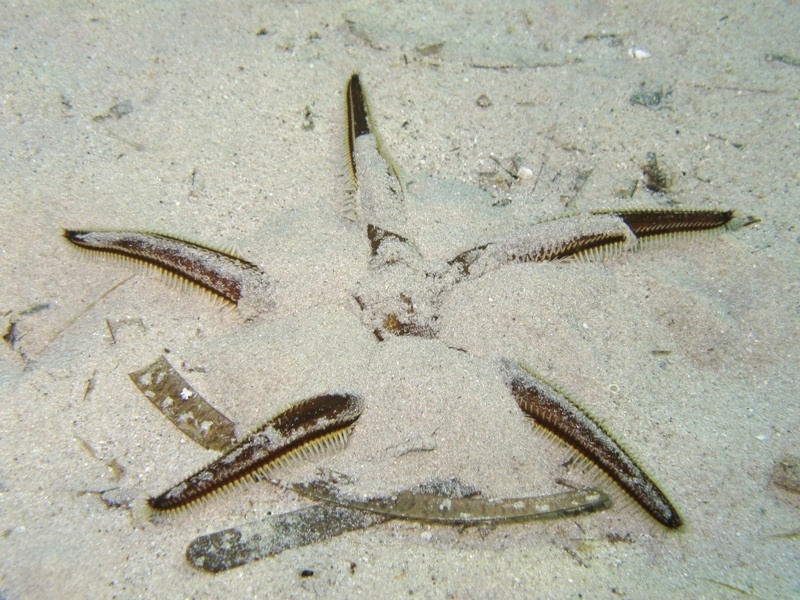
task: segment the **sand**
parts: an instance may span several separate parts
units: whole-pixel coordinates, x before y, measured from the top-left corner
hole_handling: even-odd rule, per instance
[[[788,597],[800,594],[800,495],[772,483],[773,468],[784,456],[800,456],[798,253],[800,10],[789,2],[700,6],[692,2],[585,2],[572,9],[535,1],[493,10],[482,3],[364,3],[81,4],[49,2],[7,5],[1,30],[0,304],[4,337],[0,356],[0,598],[67,597],[629,597]],[[457,475],[493,496],[555,492],[568,450],[529,430],[491,364],[496,355],[519,360],[569,391],[632,452],[672,499],[686,521],[681,531],[667,531],[621,497],[609,511],[557,521],[468,529],[393,521],[213,575],[194,570],[183,558],[195,537],[308,505],[307,501],[263,483],[247,485],[155,522],[137,520],[136,507],[215,457],[183,436],[148,403],[127,377],[163,355],[244,434],[294,400],[335,388],[363,394],[368,405],[348,448],[326,464],[356,475],[375,489],[400,487],[431,475]],[[762,220],[747,229],[594,262],[512,266],[457,287],[445,300],[439,341],[400,338],[378,344],[362,324],[350,292],[368,265],[367,237],[352,216],[344,139],[343,90],[351,72],[360,71],[382,139],[406,175],[411,230],[425,257],[439,261],[517,227],[577,212],[624,207],[731,207]],[[275,278],[274,311],[250,323],[204,295],[125,262],[96,258],[67,244],[60,227],[148,229],[235,250]],[[664,194],[647,190],[641,172],[652,151],[673,182]],[[112,336],[107,322],[126,322]]]

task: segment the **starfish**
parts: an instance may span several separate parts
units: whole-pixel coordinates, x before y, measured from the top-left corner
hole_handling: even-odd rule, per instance
[[[377,136],[359,74],[352,75],[345,90],[349,164],[356,189],[357,211],[370,248],[369,268],[353,289],[354,309],[378,343],[392,337],[438,338],[442,301],[455,286],[510,264],[601,257],[609,253],[634,251],[654,238],[696,232],[735,230],[758,221],[755,217],[738,217],[734,211],[713,209],[623,210],[581,214],[532,225],[464,251],[445,262],[427,261],[416,247],[406,218],[405,191],[401,174]],[[219,459],[149,501],[152,510],[163,511],[183,507],[248,477],[274,479],[277,467],[296,455],[307,456],[320,446],[343,448],[368,399],[351,391],[321,394],[288,408],[248,437],[228,448]],[[521,410],[535,425],[558,437],[602,470],[659,523],[669,528],[679,528],[683,521],[670,500],[612,436],[563,392],[510,359],[498,357],[493,364]],[[166,235],[123,230],[93,231],[66,229],[63,235],[72,243],[85,249],[124,256],[159,268],[188,281],[237,306],[248,321],[267,317],[272,306],[273,279],[257,265],[234,255]],[[435,519],[437,509],[442,521],[470,521],[463,516],[486,511],[490,503],[456,503],[453,509],[443,510],[439,490],[421,489],[408,492],[413,500],[407,505],[385,498],[374,501],[350,498],[328,482],[317,481],[290,486],[294,491],[314,499],[361,511],[368,511],[392,517]],[[574,495],[555,512],[566,514],[607,505],[607,498],[600,491],[588,490],[578,501]],[[179,392],[184,401],[195,393],[189,386]],[[530,509],[525,513],[508,513],[515,519],[538,513]],[[493,511],[488,520],[504,520],[500,510]],[[436,510],[418,510],[427,502],[436,502]]]

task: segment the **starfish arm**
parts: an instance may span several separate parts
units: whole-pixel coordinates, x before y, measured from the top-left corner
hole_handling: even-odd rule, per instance
[[[643,240],[680,234],[736,230],[760,221],[757,217],[750,216],[740,217],[732,210],[698,209],[632,209],[619,211],[600,211],[533,225],[511,236],[482,245],[463,252],[448,262],[453,283],[474,279],[505,265],[526,262],[542,262],[618,250],[631,250],[637,248]]]
[[[508,264],[528,262],[545,262],[591,252],[597,249],[616,246],[627,248],[635,243],[635,236],[621,218],[613,215],[580,215],[532,225],[506,238],[496,240],[463,252],[448,262],[450,276],[455,283],[474,279]]]
[[[71,243],[88,250],[112,254],[135,260],[161,269],[186,281],[193,283],[227,301],[239,306],[246,316],[253,316],[269,308],[273,284],[268,276],[256,265],[237,256],[180,239],[153,233],[119,230],[99,231],[64,230],[63,235]]]
[[[620,445],[593,419],[562,393],[531,374],[512,361],[500,358],[500,366],[505,382],[523,412],[532,417],[537,425],[556,435],[598,466],[655,519],[669,528],[679,528],[682,523],[680,516],[666,496]]]
[[[267,474],[287,460],[316,446],[335,445],[342,441],[363,411],[363,402],[361,398],[352,394],[339,393],[317,396],[295,404],[276,416],[206,467],[156,497],[149,499],[150,508],[161,511],[184,507],[246,478]]]
[[[350,79],[346,90],[349,162],[351,175],[356,186],[362,220],[366,223],[373,257],[380,253],[381,245],[388,240],[401,240],[412,250],[414,245],[409,241],[405,202],[405,192],[399,169],[384,147],[373,126],[368,103],[358,74],[354,74]]]

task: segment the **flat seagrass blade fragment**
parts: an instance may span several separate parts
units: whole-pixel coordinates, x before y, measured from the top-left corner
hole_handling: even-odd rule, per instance
[[[311,499],[396,518],[443,524],[475,525],[483,523],[497,524],[542,519],[553,519],[607,508],[610,504],[609,496],[600,490],[591,488],[538,496],[499,499],[482,497],[476,489],[466,486],[456,479],[434,481],[389,496],[365,499],[350,497],[334,485],[321,480],[291,485],[292,490]]]
[[[389,517],[328,504],[317,504],[295,511],[273,516],[195,538],[187,548],[186,557],[189,563],[198,570],[216,573],[253,562],[262,558],[279,554],[284,551],[324,541],[350,531],[366,528],[386,521]]]
[[[497,500],[480,497],[477,489],[454,478],[433,480],[389,496],[362,500],[347,497],[331,484],[320,481],[288,486],[294,491],[323,503],[197,537],[190,544],[186,552],[187,561],[197,569],[215,573],[279,554],[283,551],[324,541],[350,531],[367,528],[395,518],[402,518],[437,523],[471,525],[568,516],[607,508],[610,504],[608,496],[600,490],[576,490],[560,494],[507,500]]]
[[[234,423],[205,400],[171,365],[163,355],[157,360],[141,370],[129,373],[129,377],[146,398],[181,431],[198,444],[208,449],[220,451],[224,450],[236,441]]]

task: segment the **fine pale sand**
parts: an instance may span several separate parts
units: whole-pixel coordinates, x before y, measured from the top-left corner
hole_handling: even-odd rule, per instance
[[[6,8],[1,32],[0,307],[3,317],[0,363],[0,598],[71,597],[708,597],[788,597],[800,594],[800,495],[773,483],[773,468],[785,457],[800,456],[798,252],[800,9],[791,3],[611,2],[560,8],[557,3],[525,2],[499,11],[484,3],[440,4],[233,3],[64,6],[60,1]],[[360,393],[368,404],[347,449],[324,464],[355,479],[365,492],[396,490],[434,476],[457,476],[495,498],[563,491],[556,478],[603,485],[617,500],[606,512],[556,521],[467,529],[395,521],[271,557],[215,576],[196,571],[183,558],[187,545],[200,535],[299,508],[308,502],[264,483],[249,484],[152,523],[136,519],[142,503],[215,457],[186,438],[147,402],[127,377],[163,355],[244,434],[291,402],[332,389]],[[368,243],[354,215],[345,157],[343,87],[354,70],[362,76],[381,138],[405,173],[412,234],[425,257],[439,261],[524,225],[582,211],[628,207],[729,207],[762,219],[755,227],[593,262],[513,266],[459,286],[445,299],[440,340],[394,339],[378,344],[361,322],[350,292],[367,267]],[[514,358],[570,392],[625,445],[672,499],[686,523],[680,532],[666,531],[605,482],[564,465],[571,452],[555,441],[532,433],[492,365],[495,356]],[[237,251],[275,279],[274,310],[252,322],[201,294],[125,262],[97,258],[68,245],[59,228],[122,228],[157,231]],[[672,179],[666,193],[648,191],[641,170],[651,152]]]

